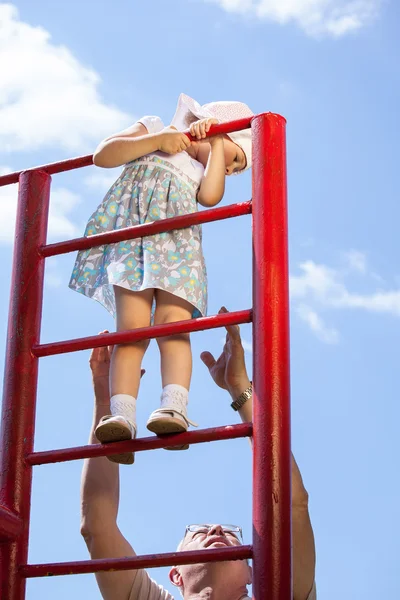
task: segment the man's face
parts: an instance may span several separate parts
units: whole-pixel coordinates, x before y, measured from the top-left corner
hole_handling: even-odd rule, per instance
[[[240,546],[241,543],[236,533],[225,531],[221,525],[216,524],[195,532],[189,531],[186,534],[181,544],[180,549],[185,551],[210,548],[217,548],[227,546]]]
[[[219,593],[221,589],[241,593],[246,592],[246,586],[251,583],[251,569],[246,560],[225,561],[173,567],[170,572],[170,580],[179,587],[188,587],[192,589],[195,584],[195,591],[198,592],[203,589],[209,588]],[[213,549],[234,546],[241,546],[242,543],[239,538],[240,532],[229,531],[229,526],[225,527],[219,524],[203,526],[195,526],[195,531],[188,530],[177,551],[191,551],[205,549]]]

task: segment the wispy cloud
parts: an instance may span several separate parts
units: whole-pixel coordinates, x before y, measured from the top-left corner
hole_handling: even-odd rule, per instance
[[[42,27],[35,27],[20,20],[17,8],[11,4],[0,4],[0,144],[3,152],[36,150],[42,147],[56,146],[71,152],[91,151],[101,138],[130,124],[134,118],[115,107],[107,104],[101,99],[98,89],[101,79],[95,71],[81,64],[68,48],[54,43],[49,33]]]
[[[361,310],[367,312],[379,314],[387,314],[400,318],[400,288],[393,288],[385,284],[382,278],[369,270],[366,258],[362,252],[352,251],[346,254],[347,260],[346,269],[334,268],[308,260],[299,265],[299,274],[291,274],[290,279],[290,293],[293,305],[300,318],[307,323],[315,334],[323,341],[330,343],[338,343],[339,335],[335,328],[326,326],[320,315],[320,311],[339,310]],[[356,284],[353,278],[349,281],[349,269],[362,274],[365,279],[374,289],[368,292],[360,292],[350,288]],[[377,282],[382,282],[380,288],[376,288]]]
[[[325,35],[337,38],[358,30],[364,27],[376,18],[382,5],[382,0],[206,0],[215,2],[228,12],[237,13],[276,22],[282,25],[293,22],[303,29],[307,34],[316,37]]]
[[[400,289],[378,289],[368,293],[361,293],[350,291],[344,281],[345,275],[338,269],[334,269],[325,265],[317,264],[312,261],[307,261],[299,265],[301,273],[290,277],[291,295],[293,299],[310,299],[319,305],[331,308],[363,309],[367,311],[391,314],[395,316],[400,316]]]
[[[62,238],[69,238],[81,233],[80,230],[72,220],[70,215],[73,211],[76,205],[80,203],[81,199],[79,195],[64,188],[55,188],[52,192],[50,206],[48,232],[49,230],[49,237]]]
[[[307,323],[318,339],[328,344],[337,344],[339,340],[339,332],[334,328],[326,326],[322,318],[318,315],[316,311],[304,304],[300,304],[297,308],[296,311],[300,318]]]
[[[105,194],[120,174],[122,169],[120,167],[115,169],[107,169],[106,171],[103,169],[94,169],[91,174],[84,178],[84,183],[87,188],[91,190],[102,192]]]
[[[350,270],[358,271],[360,273],[365,274],[367,271],[367,260],[366,255],[362,252],[353,249],[345,253],[344,254],[344,258]]]
[[[247,341],[243,339],[242,338],[242,343],[244,350],[250,354],[254,353],[253,352],[253,348],[252,343]]]
[[[51,194],[48,229],[48,238],[58,239],[70,238],[80,234],[80,230],[72,219],[71,214],[76,206],[81,200],[79,195],[65,188],[53,188]],[[0,243],[10,244],[14,241],[18,190],[16,184],[0,188],[0,209],[2,216],[0,223]],[[11,172],[10,168],[4,166],[0,168],[0,175]]]
[[[52,261],[46,261],[45,272],[45,277],[44,282],[47,287],[56,289],[61,287],[65,285],[65,280],[62,276],[59,271],[59,265],[57,260],[53,257]]]

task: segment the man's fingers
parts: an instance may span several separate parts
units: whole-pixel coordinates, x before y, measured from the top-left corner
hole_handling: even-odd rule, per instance
[[[99,360],[105,361],[109,360],[112,354],[113,348],[113,346],[105,346],[98,348],[99,352],[98,356]],[[105,334],[109,333],[109,330],[104,330],[101,332],[99,332],[99,335]]]
[[[90,355],[90,362],[101,362],[107,360],[107,347],[96,347],[98,348],[93,348]],[[108,330],[104,330],[98,333],[98,335],[109,333],[109,331]]]
[[[216,363],[215,359],[211,353],[207,351],[201,353],[200,357],[202,361],[206,366],[209,369],[211,369]]]
[[[229,326],[225,326],[225,328],[227,332],[227,341],[229,338],[233,341],[241,341],[240,330],[240,329],[239,325],[227,325]],[[225,313],[225,314],[229,312],[226,308],[227,307],[221,307],[219,311],[219,314]]]

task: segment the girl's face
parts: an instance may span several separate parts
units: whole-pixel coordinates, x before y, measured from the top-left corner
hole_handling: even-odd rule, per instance
[[[227,176],[241,171],[245,168],[247,163],[245,154],[241,147],[234,143],[228,136],[224,136],[225,171]],[[197,160],[202,163],[204,167],[208,164],[207,163],[211,148],[209,143],[204,142],[199,144],[197,155]]]

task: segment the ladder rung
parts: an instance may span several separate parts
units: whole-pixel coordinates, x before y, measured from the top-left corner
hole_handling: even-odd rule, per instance
[[[49,174],[54,174],[93,165],[93,155],[86,155],[79,157],[47,164],[28,169],[7,174],[7,175],[0,176],[0,187],[16,183],[18,183],[20,175],[25,172],[39,171],[43,171]]]
[[[135,452],[158,449],[176,445],[189,444],[196,444],[206,442],[234,439],[246,437],[251,437],[253,428],[251,423],[245,423],[204,429],[160,437],[154,436],[127,441],[105,444],[97,444],[40,452],[35,452],[28,455],[25,460],[29,465],[34,466],[59,462],[63,462],[87,458],[92,458],[112,455],[124,452]]]
[[[88,166],[93,164],[93,154],[65,160],[36,167],[22,171],[19,171],[0,176],[0,187],[19,182],[19,177],[23,172],[42,171],[50,174],[54,174]],[[253,120],[257,115],[255,116],[217,124],[212,126],[206,136],[209,137],[220,134],[228,134],[237,131],[250,128]],[[194,139],[188,130],[184,132],[192,142]]]
[[[19,568],[21,577],[30,578],[78,574],[86,574],[104,571],[114,571],[160,567],[233,560],[244,560],[252,558],[252,545],[247,545],[240,546],[192,551],[145,555],[115,559],[100,559],[59,563],[24,565]]]
[[[117,230],[50,244],[40,248],[40,254],[45,258],[80,250],[84,250],[107,244],[122,242],[147,236],[163,233],[167,231],[182,229],[197,225],[208,223],[249,214],[252,212],[252,204],[250,200],[245,202],[234,204],[218,208],[214,208],[202,211],[142,224]]]
[[[217,328],[229,325],[248,323],[252,322],[252,310],[243,310],[239,311],[226,313],[171,323],[157,325],[126,331],[104,334],[69,340],[38,345],[32,347],[33,354],[37,357],[42,357],[90,349],[92,348],[138,341],[179,334],[180,333],[188,333]]]
[[[20,517],[13,512],[2,505],[0,505],[0,542],[8,541],[13,540],[17,538],[21,532],[23,523]]]

